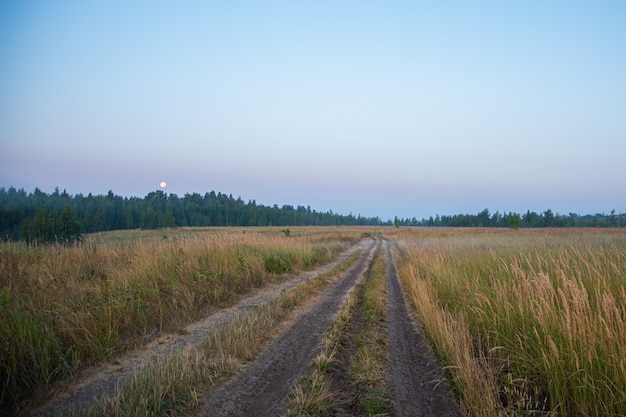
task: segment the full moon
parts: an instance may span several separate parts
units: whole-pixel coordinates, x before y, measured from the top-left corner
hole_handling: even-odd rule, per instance
[[[163,182],[160,182],[160,186],[161,188],[165,188],[167,184],[165,181],[161,181]]]

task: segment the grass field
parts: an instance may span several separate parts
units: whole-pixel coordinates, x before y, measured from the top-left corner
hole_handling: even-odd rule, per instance
[[[518,230],[493,229],[301,227],[286,231],[280,228],[188,228],[153,231],[123,231],[90,235],[84,243],[76,247],[0,244],[0,410],[8,408],[84,368],[146,343],[161,332],[173,332],[221,307],[231,305],[249,290],[331,261],[351,243],[377,232],[395,243],[397,268],[408,300],[412,304],[463,408],[469,416],[626,416],[626,231],[619,229],[552,229]],[[358,289],[363,317],[376,313],[375,323],[382,322],[383,308],[375,298],[385,292],[379,278],[385,262],[378,258],[372,279]],[[357,361],[344,364],[356,382],[368,376],[370,365]],[[319,378],[310,379],[311,384],[322,381],[326,362],[332,361],[333,347],[319,356]],[[202,381],[213,376],[187,374],[182,377]],[[362,336],[379,329],[363,328]],[[376,369],[384,369],[384,360],[377,361]],[[332,391],[323,393],[332,399]]]
[[[284,273],[296,273],[330,261],[351,242],[361,239],[363,229],[327,229],[293,228],[289,234],[278,228],[223,229],[178,229],[154,231],[122,231],[91,235],[84,244],[75,247],[53,246],[29,247],[16,244],[1,244],[0,250],[0,378],[2,385],[0,408],[8,407],[33,395],[38,389],[73,373],[80,368],[100,361],[142,344],[161,331],[172,331],[205,315],[213,308],[232,303],[242,294],[269,281],[279,279]]]
[[[626,415],[626,341],[624,330],[626,318],[626,233],[622,230],[542,230],[516,231],[472,229],[422,231],[400,235],[402,259],[401,277],[429,337],[442,361],[467,412],[474,416],[511,415],[607,416]]]

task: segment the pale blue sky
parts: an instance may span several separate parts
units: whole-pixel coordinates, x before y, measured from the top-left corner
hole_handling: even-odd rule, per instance
[[[447,214],[526,210],[589,213],[626,210],[626,1],[451,2],[385,1],[246,2],[4,1],[0,5],[0,186],[52,191],[56,185],[70,193],[113,193],[141,198],[167,180],[167,193],[221,191],[265,204],[309,205],[316,210],[393,218]]]

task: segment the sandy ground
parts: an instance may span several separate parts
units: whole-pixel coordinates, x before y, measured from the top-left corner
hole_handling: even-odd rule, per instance
[[[369,247],[360,257],[353,267],[319,297],[308,304],[288,328],[284,330],[253,364],[226,385],[206,395],[207,406],[199,415],[220,417],[225,416],[274,416],[279,415],[297,379],[304,374],[318,350],[316,349],[321,338],[341,306],[349,290],[354,287],[370,264],[377,243],[372,242]]]
[[[394,409],[396,416],[462,416],[460,409],[454,401],[445,381],[440,367],[435,360],[430,347],[427,345],[423,331],[417,321],[410,317],[397,275],[395,264],[389,242],[386,242],[388,307],[387,317],[388,325],[388,341],[390,348],[390,371],[392,384]]]

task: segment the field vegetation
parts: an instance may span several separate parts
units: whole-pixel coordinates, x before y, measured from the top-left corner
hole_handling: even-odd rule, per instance
[[[89,236],[83,243],[69,247],[60,245],[37,246],[4,242],[0,247],[0,375],[3,384],[0,394],[0,409],[13,406],[20,401],[31,397],[37,390],[74,373],[80,368],[99,362],[144,343],[162,331],[175,331],[190,322],[206,316],[212,309],[235,302],[242,294],[269,281],[278,280],[286,273],[295,273],[330,261],[350,243],[362,238],[362,229],[326,229],[308,230],[293,228],[289,234],[279,228],[245,229],[231,228],[227,231],[214,229],[178,229],[155,231],[123,231]]]
[[[124,381],[113,396],[103,398],[91,404],[86,410],[80,409],[71,410],[71,415],[92,417],[109,416],[121,416],[192,415],[201,407],[202,392],[213,388],[221,381],[225,381],[247,362],[254,360],[271,339],[271,335],[280,330],[280,326],[290,315],[296,307],[318,294],[351,266],[359,255],[358,251],[332,269],[302,284],[283,293],[275,299],[257,308],[241,313],[233,320],[211,331],[199,345],[189,346],[183,350],[174,352],[154,363],[150,363],[135,373],[132,379]]]
[[[531,415],[588,416],[626,415],[626,289],[626,232],[614,230],[536,230],[498,231],[490,229],[425,230],[396,234],[401,243],[401,278],[436,353],[445,366],[453,387],[467,413],[473,416]]]
[[[395,243],[394,261],[407,298],[414,309],[455,394],[468,416],[591,416],[626,415],[626,231],[618,229],[591,229],[411,228],[402,226],[397,228],[344,227],[188,228],[108,232],[89,235],[79,244],[71,246],[4,243],[0,247],[0,410],[12,409],[58,381],[71,377],[83,368],[109,360],[166,332],[175,332],[219,309],[234,304],[250,290],[331,261],[347,246],[374,232]],[[114,394],[92,405],[88,415],[133,415],[137,413],[179,415],[198,408],[202,393],[255,357],[292,308],[323,289],[356,259],[354,255],[333,271],[284,293],[277,299],[208,334],[204,342],[150,364]],[[387,372],[388,342],[385,331],[385,257],[377,254],[366,276],[349,297],[322,344],[311,374],[301,380],[290,398],[287,415],[314,415],[346,407],[345,383],[349,384],[349,400],[361,411],[372,414],[391,413]],[[340,388],[337,384],[337,368],[345,372]]]
[[[386,336],[382,324],[385,320],[386,294],[385,255],[378,249],[372,262],[372,268],[366,273],[364,278],[347,296],[342,308],[336,316],[321,342],[320,353],[315,357],[312,372],[301,379],[290,394],[285,416],[307,416],[336,415],[349,409],[350,415],[387,416],[391,413],[391,402],[389,396],[389,383],[386,368],[388,362]],[[347,386],[340,389],[340,383]]]

